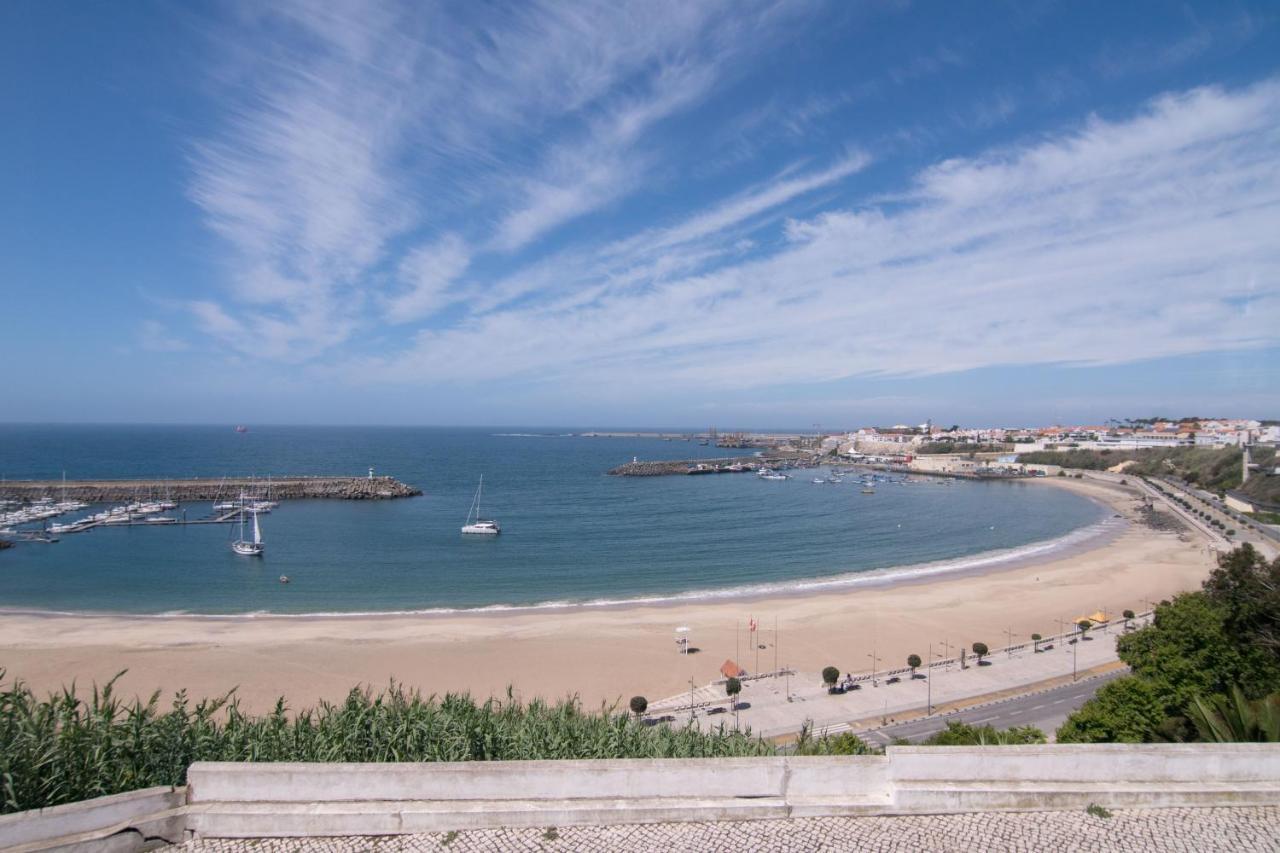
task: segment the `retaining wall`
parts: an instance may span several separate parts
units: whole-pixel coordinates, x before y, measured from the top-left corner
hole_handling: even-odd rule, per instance
[[[981,747],[888,747],[885,755],[667,760],[482,762],[402,764],[200,763],[191,766],[185,790],[156,789],[0,818],[0,846],[31,850],[64,846],[73,838],[87,849],[138,850],[147,838],[175,840],[184,833],[212,837],[372,835],[489,827],[765,819],[808,816],[914,814],[1008,810],[1036,811],[1083,808],[1092,803],[1111,808],[1280,805],[1280,744],[1163,744],[1159,745],[1053,745]]]

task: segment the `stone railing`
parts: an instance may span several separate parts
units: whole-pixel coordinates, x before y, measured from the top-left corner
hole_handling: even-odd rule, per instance
[[[112,849],[134,850],[163,838],[175,842],[189,835],[238,838],[373,835],[499,827],[764,819],[794,817],[1081,809],[1092,804],[1110,808],[1145,808],[1280,805],[1280,744],[1156,744],[1148,745],[1054,745],[983,747],[889,747],[882,756],[388,764],[197,763],[190,768],[187,789],[153,789],[49,809],[0,817],[0,847],[33,850],[99,842]]]

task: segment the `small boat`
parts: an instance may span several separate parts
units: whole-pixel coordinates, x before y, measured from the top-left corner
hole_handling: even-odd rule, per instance
[[[286,584],[290,583],[290,578],[286,575],[281,575],[278,581],[282,584]]]
[[[875,494],[875,489],[869,486],[862,489],[861,492],[863,494]]]
[[[246,556],[261,556],[264,548],[258,514],[253,513],[253,541],[246,540],[244,530],[246,513],[242,511],[240,515],[240,539],[232,543],[232,549],[235,553]]]
[[[481,475],[478,488],[465,523],[461,528],[462,534],[483,535],[499,535],[500,527],[496,520],[480,518],[480,511],[483,483],[483,475]]]
[[[239,425],[234,428],[237,433],[248,433],[248,427],[243,425]]]

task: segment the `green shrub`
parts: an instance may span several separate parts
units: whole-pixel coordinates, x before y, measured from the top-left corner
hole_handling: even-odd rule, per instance
[[[773,746],[749,734],[726,730],[707,732],[691,727],[648,726],[626,713],[607,707],[586,713],[575,698],[551,704],[536,699],[525,705],[511,696],[479,703],[464,693],[425,697],[396,683],[377,695],[368,690],[352,690],[344,702],[291,713],[282,698],[270,714],[255,717],[242,712],[232,694],[191,705],[184,692],[177,695],[168,710],[160,709],[158,692],[145,702],[123,703],[114,693],[114,679],[84,699],[69,688],[42,701],[18,680],[0,687],[0,813],[43,807],[152,786],[184,784],[188,765],[197,761],[386,762],[754,756],[775,754]]]
[[[1038,744],[1047,742],[1043,732],[1032,726],[1016,727],[1005,730],[997,730],[990,725],[976,726],[953,720],[947,722],[947,728],[931,736],[921,743],[925,745],[948,746],[996,745]]]

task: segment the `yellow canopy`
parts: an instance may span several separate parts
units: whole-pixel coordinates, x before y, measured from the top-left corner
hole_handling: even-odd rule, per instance
[[[1077,616],[1072,620],[1073,624],[1078,624],[1082,621],[1086,620],[1095,624],[1108,622],[1110,620],[1104,611],[1099,610],[1090,615],[1085,615]]]

